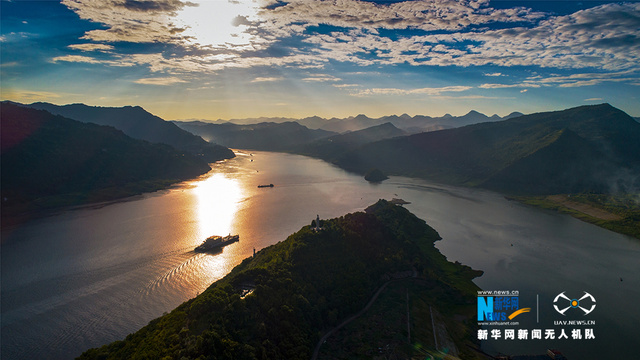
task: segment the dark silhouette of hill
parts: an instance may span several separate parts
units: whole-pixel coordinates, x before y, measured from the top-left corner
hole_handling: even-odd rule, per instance
[[[406,132],[399,129],[390,123],[385,123],[380,125],[370,127],[366,129],[345,133],[314,141],[294,150],[295,152],[303,154],[328,160],[338,157],[347,152],[365,144],[385,139],[406,135]]]
[[[406,132],[411,134],[459,127],[471,124],[492,121],[497,121],[514,117],[522,114],[520,113],[512,113],[503,118],[496,115],[490,117],[473,110],[462,116],[455,117],[448,114],[441,117],[434,117],[419,115],[412,117],[406,114],[398,116],[397,115],[385,116],[378,118],[370,118],[365,115],[361,114],[357,116],[343,119],[336,119],[322,120],[321,118],[315,117],[298,120],[298,122],[310,128],[317,128],[342,133],[356,131],[387,123],[391,123],[396,127]]]
[[[206,161],[211,162],[231,158],[235,156],[232,151],[222,146],[206,142],[201,138],[181,129],[171,122],[166,121],[148,112],[139,106],[111,107],[97,107],[80,104],[74,104],[61,106],[40,102],[27,105],[31,108],[45,110],[53,114],[60,115],[78,121],[111,126],[122,131],[127,135],[135,139],[145,140],[154,143],[161,143],[173,146],[177,149],[195,155],[202,156]]]
[[[109,200],[165,187],[170,183],[198,176],[211,169],[202,158],[184,154],[167,145],[132,139],[119,130],[112,127],[80,122],[51,114],[43,110],[38,110],[3,102],[1,108],[1,152],[2,212],[3,218],[23,212],[96,201]]]
[[[473,344],[477,330],[475,324],[477,287],[470,280],[482,273],[463,265],[450,263],[433,245],[440,237],[434,229],[402,207],[381,200],[364,211],[322,221],[322,231],[313,231],[309,224],[285,240],[261,250],[253,257],[247,258],[222,279],[213,284],[201,294],[122,340],[83,353],[78,359],[309,359],[323,334],[362,309],[379,289],[391,283],[409,287],[406,294],[418,298],[413,291],[418,288],[426,296],[421,298],[427,310],[413,312],[411,324],[432,324],[428,309],[442,313],[444,320],[436,323],[447,330],[460,351],[460,357],[468,360],[480,357],[465,344]],[[391,343],[407,344],[405,310],[403,301],[402,311],[388,315],[390,323],[384,326],[389,331],[377,330],[375,338],[367,337],[357,341],[360,346],[349,348],[343,358],[372,358],[379,348]],[[393,350],[396,358],[411,358],[419,353],[411,346],[402,345]],[[421,340],[423,349],[437,349],[430,336]]]
[[[227,122],[239,125],[253,125],[266,122],[273,123],[296,122],[310,129],[317,129],[340,133],[353,132],[380,125],[387,123],[391,123],[396,127],[410,134],[458,127],[481,122],[504,120],[524,115],[522,113],[514,112],[504,117],[496,115],[490,117],[473,110],[462,116],[454,116],[447,114],[441,117],[433,117],[420,115],[412,116],[406,114],[385,116],[378,118],[370,118],[363,114],[358,115],[354,117],[325,119],[318,116],[314,116],[301,119],[283,118],[274,117],[270,118],[263,117],[259,118],[236,119],[232,119]],[[208,121],[202,121],[206,123],[224,124],[223,120],[218,120],[214,122]],[[181,121],[175,123],[188,123],[188,121]]]
[[[607,104],[591,106],[584,106],[567,110],[526,115],[503,121],[482,123],[458,128],[424,133],[367,144],[333,160],[344,168],[362,173],[371,168],[378,168],[385,173],[420,177],[446,183],[483,187],[511,193],[530,194],[569,193],[588,191],[600,192],[637,191],[640,187],[640,135],[640,124],[623,112]]]
[[[230,123],[220,124],[215,124],[196,121],[194,122],[176,122],[177,125],[183,129],[200,136],[209,141],[218,143],[233,148],[278,151],[286,151],[298,146],[308,143],[312,141],[334,135],[335,133],[322,130],[312,130],[295,122],[273,123],[262,123],[250,125],[239,125]]]

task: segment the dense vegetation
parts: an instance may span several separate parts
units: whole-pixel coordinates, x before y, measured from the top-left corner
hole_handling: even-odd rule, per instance
[[[349,214],[339,218],[323,221],[323,231],[315,232],[307,225],[285,241],[261,250],[255,257],[247,259],[197,297],[183,304],[125,339],[84,353],[79,359],[309,359],[317,342],[326,331],[334,327],[344,319],[362,309],[374,292],[392,276],[399,273],[417,274],[420,287],[432,296],[427,301],[451,319],[450,331],[467,358],[474,358],[461,342],[473,342],[473,321],[453,320],[453,314],[462,314],[472,320],[475,309],[475,285],[469,280],[481,274],[462,265],[449,263],[432,244],[439,239],[437,232],[403,208],[381,200],[364,212]],[[414,278],[397,281],[416,282]],[[367,356],[357,352],[349,356]]]
[[[179,152],[167,145],[155,144],[133,139],[111,127],[82,123],[46,112],[4,102],[1,108],[2,133],[1,168],[3,221],[9,216],[40,209],[113,199],[158,189],[177,181],[195,177],[211,170],[206,162],[199,158]]]
[[[35,109],[45,110],[53,114],[63,116],[78,121],[110,126],[114,127],[135,139],[145,140],[154,143],[160,143],[169,145],[183,152],[203,158],[206,162],[214,162],[219,160],[233,158],[234,154],[231,150],[223,146],[208,142],[200,137],[181,129],[174,124],[151,114],[139,106],[111,107],[97,107],[80,104],[75,104],[60,106],[47,103],[35,103],[28,106]]]

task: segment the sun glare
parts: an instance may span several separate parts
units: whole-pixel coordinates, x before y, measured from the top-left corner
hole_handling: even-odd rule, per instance
[[[210,47],[214,48],[227,47],[249,46],[254,37],[246,32],[248,23],[257,19],[257,6],[250,1],[212,0],[199,0],[195,2],[198,6],[185,6],[178,14],[176,18],[176,25],[187,29],[182,35],[190,37],[192,42],[202,47]]]
[[[216,174],[211,177],[199,183],[194,190],[194,194],[196,194],[198,203],[197,207],[200,235],[203,239],[213,235],[229,235],[232,231],[232,223],[235,215],[238,209],[238,204],[242,197],[242,192],[237,181],[227,178],[222,174]]]

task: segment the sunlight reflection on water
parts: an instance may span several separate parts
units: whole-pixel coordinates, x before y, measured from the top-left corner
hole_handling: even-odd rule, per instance
[[[240,188],[238,180],[234,180],[227,177],[223,174],[218,173],[199,183],[193,191],[197,198],[197,212],[200,237],[204,239],[210,236],[217,235],[223,236],[232,233],[232,223],[236,215],[238,208],[238,204],[243,197],[243,193]]]

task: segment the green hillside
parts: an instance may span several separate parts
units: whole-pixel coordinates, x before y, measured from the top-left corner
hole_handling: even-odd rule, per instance
[[[155,144],[133,139],[112,127],[83,123],[41,111],[4,102],[1,108],[2,142],[1,158],[2,174],[2,218],[25,212],[61,206],[114,199],[159,189],[177,181],[188,179],[205,173],[211,169],[203,159],[179,152],[167,145]]]
[[[437,232],[403,208],[382,200],[364,211],[321,222],[323,230],[315,233],[308,225],[282,242],[261,250],[252,258],[247,259],[197,297],[184,303],[170,313],[150,322],[147,326],[123,340],[84,353],[79,359],[309,359],[320,338],[345,319],[361,310],[380,286],[390,285],[389,293],[382,291],[382,306],[386,305],[396,286],[407,286],[428,295],[422,301],[433,306],[442,317],[437,323],[447,328],[449,336],[456,344],[462,359],[474,359],[476,355],[464,344],[473,344],[476,287],[470,280],[481,273],[459,264],[449,263],[432,244],[439,239]],[[403,339],[404,347],[398,347],[396,355],[405,357],[414,353],[414,347],[406,343],[406,320],[398,319],[402,325],[395,330],[380,331],[376,339],[361,339],[362,350],[350,349],[348,357],[365,357],[391,337]],[[420,324],[431,323],[424,311],[414,314]],[[423,343],[422,347],[434,353],[444,349],[435,349],[435,344]]]

